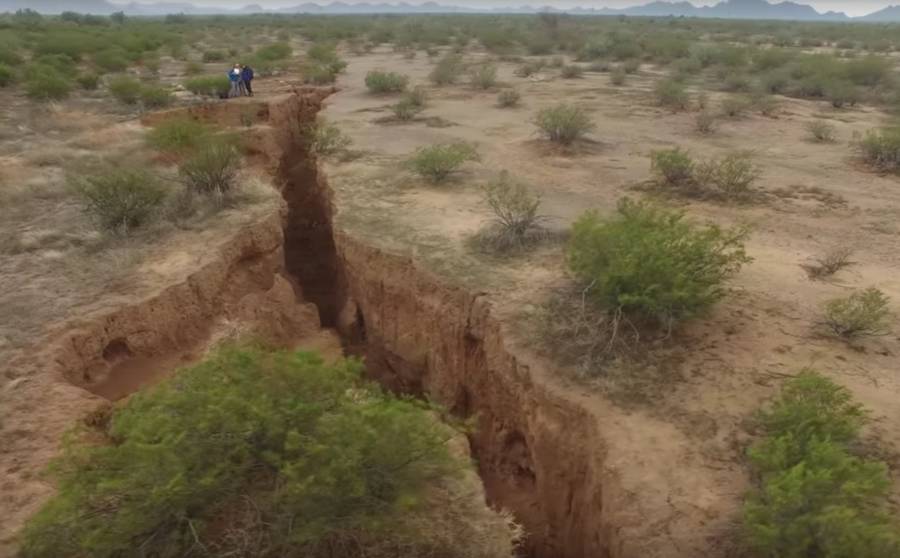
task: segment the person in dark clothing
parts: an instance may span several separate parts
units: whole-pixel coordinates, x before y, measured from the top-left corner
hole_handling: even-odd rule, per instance
[[[253,69],[249,66],[243,66],[241,73],[241,79],[244,86],[249,96],[253,97],[252,83],[253,78],[254,80],[254,73]]]

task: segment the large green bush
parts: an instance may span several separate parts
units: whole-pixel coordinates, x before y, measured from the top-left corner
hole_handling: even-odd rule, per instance
[[[97,67],[106,72],[121,72],[127,69],[131,62],[124,51],[120,49],[107,49],[96,53],[93,57],[94,63]]]
[[[398,93],[404,91],[408,84],[409,80],[408,76],[393,72],[388,72],[377,70],[373,70],[368,72],[365,78],[365,83],[368,90],[372,93],[378,94],[391,93]]]
[[[507,539],[505,553],[490,554],[478,526],[465,528],[458,497],[439,509],[443,523],[418,521],[429,510],[429,488],[456,478],[467,465],[448,450],[453,431],[434,419],[425,405],[392,396],[362,381],[356,361],[339,361],[329,365],[313,353],[264,351],[226,346],[198,365],[177,372],[174,377],[129,399],[90,442],[72,440],[52,468],[59,492],[28,524],[23,539],[23,558],[76,557],[110,558],[133,555],[138,547],[145,556],[188,556],[197,553],[218,556],[303,556],[310,558],[363,555],[378,558],[393,556],[509,556],[512,549]]]
[[[217,140],[204,144],[179,167],[179,173],[187,188],[191,191],[199,194],[224,196],[230,193],[236,185],[241,156],[235,146],[225,141]]]
[[[0,63],[0,87],[6,87],[14,82],[15,78],[12,68],[4,64]]]
[[[591,296],[606,308],[641,315],[666,325],[701,314],[725,295],[725,281],[749,261],[743,246],[746,233],[740,229],[724,230],[716,226],[699,227],[687,221],[683,213],[665,209],[643,202],[636,202],[626,198],[620,202],[615,216],[604,218],[594,211],[586,212],[574,223],[567,256],[569,268],[586,285]]]
[[[442,182],[465,163],[471,161],[477,161],[479,157],[474,147],[464,142],[437,144],[421,148],[413,155],[408,162],[409,167],[416,173],[434,182]]]
[[[290,45],[286,43],[275,43],[259,48],[255,54],[258,59],[272,61],[288,59],[291,56],[293,51]]]
[[[429,75],[429,79],[436,85],[450,85],[456,83],[463,68],[463,58],[457,54],[449,53],[442,58],[435,66]]]
[[[26,93],[30,98],[37,100],[59,100],[67,97],[71,91],[73,86],[71,79],[67,76],[54,68],[49,66],[41,66],[27,70],[29,74],[25,83]]]
[[[141,99],[142,84],[136,79],[126,76],[119,76],[112,79],[108,82],[108,88],[110,92],[116,99],[125,104],[130,105],[136,104]]]
[[[680,148],[673,148],[673,149],[653,151],[651,155],[651,170],[666,184],[672,186],[681,186],[689,183],[694,180],[694,163],[689,152]]]
[[[191,78],[184,82],[184,87],[189,91],[198,95],[213,97],[221,97],[227,95],[230,90],[230,81],[228,77],[224,75],[212,75],[208,76],[202,76]]]
[[[145,169],[111,168],[97,173],[72,179],[73,190],[82,202],[85,211],[104,230],[126,234],[131,230],[144,224],[152,218],[164,200],[166,192],[158,177]]]
[[[181,153],[190,152],[209,142],[213,132],[206,124],[187,118],[172,118],[156,124],[147,134],[147,140],[150,146],[160,151],[172,153]]]
[[[900,126],[868,132],[859,145],[864,161],[870,166],[879,171],[886,172],[895,172],[900,171]]]
[[[900,524],[889,515],[890,482],[885,464],[856,456],[851,451],[866,420],[866,413],[852,398],[848,391],[815,372],[805,371],[785,385],[781,397],[759,416],[765,437],[748,452],[760,484],[749,494],[744,506],[745,534],[750,547],[761,557],[798,558],[890,558],[900,554]]]
[[[581,138],[596,127],[585,110],[577,106],[565,104],[559,104],[539,110],[534,123],[549,140],[564,145],[568,145]]]

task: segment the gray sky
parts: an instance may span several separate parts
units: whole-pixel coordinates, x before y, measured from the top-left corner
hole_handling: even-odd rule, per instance
[[[450,5],[483,6],[510,6],[531,5],[535,6],[552,5],[564,7],[580,6],[585,7],[613,7],[617,8],[648,3],[651,0],[434,0],[440,3]],[[831,10],[842,11],[852,16],[868,14],[892,4],[890,0],[793,0],[799,3],[803,3],[811,5],[821,12]],[[230,7],[238,7],[250,4],[258,4],[267,8],[292,6],[311,1],[321,4],[328,4],[333,0],[184,0],[195,5]],[[717,0],[691,0],[695,5],[708,5],[717,3]],[[386,2],[395,4],[401,0],[367,0],[372,3]],[[340,0],[347,3],[358,3],[364,0]],[[412,4],[424,2],[426,0],[405,0]],[[126,0],[113,0],[119,3],[126,3]],[[155,0],[140,0],[148,3]]]

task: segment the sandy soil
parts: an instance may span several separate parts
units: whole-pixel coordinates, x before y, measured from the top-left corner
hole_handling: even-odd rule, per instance
[[[782,380],[810,366],[848,387],[874,414],[871,435],[894,470],[900,466],[900,382],[896,367],[900,344],[896,334],[850,347],[814,332],[822,302],[873,285],[900,301],[897,217],[900,213],[900,180],[867,172],[855,159],[851,138],[881,124],[886,115],[870,107],[836,111],[826,104],[786,99],[775,119],[755,114],[722,122],[716,134],[706,138],[693,132],[694,113],[673,114],[654,105],[650,93],[658,74],[647,67],[620,89],[610,85],[608,75],[588,72],[582,79],[561,80],[552,69],[535,79],[514,78],[512,64],[500,64],[500,80],[522,92],[522,107],[504,110],[496,106],[497,90],[482,92],[463,84],[435,89],[426,80],[432,64],[422,55],[411,61],[386,50],[353,59],[323,114],[354,139],[355,159],[331,159],[326,166],[329,183],[336,194],[337,226],[358,239],[393,252],[410,255],[450,281],[484,293],[505,313],[510,330],[524,332],[522,310],[533,307],[565,280],[560,248],[552,246],[513,261],[495,262],[471,255],[464,242],[490,218],[477,187],[504,169],[527,182],[543,196],[543,210],[560,229],[589,207],[610,213],[621,196],[641,196],[636,187],[650,179],[649,155],[652,150],[681,145],[702,158],[746,149],[763,171],[759,186],[767,194],[763,202],[742,207],[696,202],[682,204],[694,219],[727,225],[742,223],[753,228],[747,248],[754,261],[733,281],[734,293],[709,316],[686,327],[668,348],[652,349],[654,385],[640,382],[613,406],[603,394],[611,386],[568,381],[570,374],[540,359],[546,378],[594,413],[609,444],[610,466],[637,500],[655,501],[656,511],[643,519],[674,542],[685,556],[714,548],[727,555],[739,501],[749,482],[742,455],[751,437],[747,418],[776,392]],[[403,162],[417,147],[455,139],[475,143],[482,158],[444,186],[427,185],[404,169]],[[557,150],[538,138],[531,120],[538,109],[560,101],[576,103],[590,111],[598,127],[588,140],[568,151]],[[397,97],[369,95],[363,84],[366,72],[377,69],[402,72],[429,89],[429,106],[411,123],[389,122],[389,106]],[[853,248],[856,265],[827,282],[810,281],[800,264],[837,246]],[[839,131],[835,144],[811,144],[805,125],[815,117],[828,119]],[[522,355],[533,346],[522,333]],[[485,58],[469,54],[470,63]],[[711,94],[713,105],[724,96]]]

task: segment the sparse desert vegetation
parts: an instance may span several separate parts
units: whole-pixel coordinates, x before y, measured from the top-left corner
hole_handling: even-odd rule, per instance
[[[611,555],[689,557],[896,557],[900,424],[897,420],[897,238],[900,233],[897,25],[562,14],[221,15],[43,15],[25,9],[0,16],[0,282],[0,460],[10,495],[0,523],[0,554],[62,557],[146,554],[490,557]],[[254,68],[254,97],[237,97],[227,74],[238,63]]]

